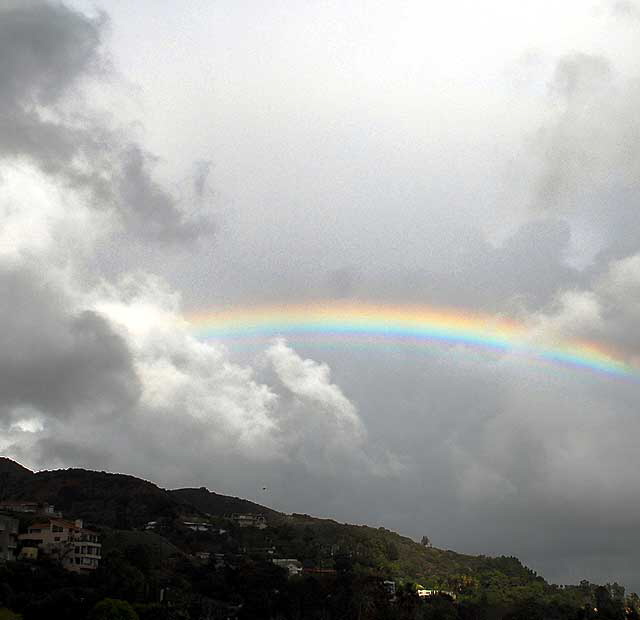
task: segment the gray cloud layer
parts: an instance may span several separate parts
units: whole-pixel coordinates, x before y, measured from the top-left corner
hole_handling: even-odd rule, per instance
[[[635,383],[462,346],[333,348],[279,340],[252,344],[198,342],[183,319],[183,307],[228,302],[330,298],[422,302],[499,313],[527,324],[532,340],[585,339],[605,343],[631,362],[640,358],[640,244],[637,209],[637,79],[622,76],[606,56],[579,52],[555,58],[543,84],[544,119],[532,121],[529,140],[517,162],[505,161],[527,198],[522,214],[499,241],[487,239],[481,215],[510,209],[475,193],[473,164],[426,168],[420,151],[381,164],[367,146],[368,135],[383,136],[385,129],[358,118],[352,128],[319,116],[307,176],[288,175],[286,188],[269,179],[294,150],[296,119],[282,125],[284,148],[242,174],[254,200],[229,207],[213,240],[210,200],[213,164],[203,158],[191,167],[187,200],[177,200],[153,174],[155,158],[132,134],[90,107],[87,83],[108,89],[113,76],[104,42],[108,16],[90,17],[58,2],[3,3],[0,12],[0,319],[0,449],[36,467],[80,466],[127,471],[170,485],[202,484],[284,508],[394,527],[417,537],[427,533],[437,545],[475,552],[516,553],[553,579],[617,579],[637,588],[640,578],[631,562],[640,544],[635,525],[640,514],[635,445],[638,397]],[[630,4],[618,2],[611,10],[625,21],[635,20]]]

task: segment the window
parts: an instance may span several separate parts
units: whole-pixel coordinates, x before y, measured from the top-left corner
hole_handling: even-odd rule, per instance
[[[63,532],[64,530],[64,528],[60,526],[54,525],[52,527],[52,531],[55,532]]]
[[[80,548],[81,547],[77,546],[75,548],[75,552],[76,554],[80,554],[81,553]]]
[[[80,558],[76,557],[75,560],[75,564],[78,565],[80,564]]]
[[[58,536],[59,537],[54,537],[54,542],[58,542],[60,541],[60,537]]]

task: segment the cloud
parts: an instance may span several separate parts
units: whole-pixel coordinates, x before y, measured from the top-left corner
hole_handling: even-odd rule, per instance
[[[266,351],[266,358],[271,365],[280,384],[279,428],[286,437],[285,444],[288,453],[301,462],[306,462],[310,468],[330,469],[336,475],[348,467],[363,467],[368,474],[374,467],[365,452],[367,445],[367,434],[355,407],[337,385],[331,383],[329,366],[307,359],[303,359],[282,340],[277,340]]]
[[[605,55],[575,52],[558,58],[549,81],[548,114],[531,140],[533,158],[525,158],[531,165],[526,174],[533,178],[532,207],[535,214],[546,213],[567,220],[573,232],[572,255],[580,257],[582,262],[596,270],[613,258],[621,258],[637,251],[637,237],[632,233],[640,224],[638,210],[633,207],[634,197],[638,190],[638,171],[640,167],[640,151],[637,138],[640,133],[640,126],[633,111],[640,102],[640,90],[637,72],[629,74],[618,69]]]
[[[329,105],[313,119],[314,135],[301,132],[305,117],[289,114],[280,126],[260,107],[258,122],[241,105],[235,112],[249,144],[240,161],[235,197],[216,243],[194,244],[201,237],[211,240],[209,143],[190,165],[184,200],[170,194],[156,173],[163,168],[143,140],[89,106],[91,84],[106,88],[117,78],[105,42],[115,25],[103,13],[91,18],[58,2],[3,2],[0,23],[0,173],[0,448],[34,467],[81,466],[132,472],[168,486],[200,484],[289,509],[378,524],[468,552],[521,554],[551,577],[621,578],[600,572],[593,557],[631,557],[640,544],[634,528],[639,514],[635,448],[637,397],[635,383],[463,345],[330,347],[283,339],[250,345],[198,341],[183,317],[184,307],[341,297],[396,303],[416,302],[492,313],[524,322],[533,341],[590,340],[632,361],[639,357],[640,269],[637,202],[639,85],[603,54],[574,52],[558,57],[548,76],[540,121],[531,120],[531,149],[518,155],[524,173],[514,175],[528,196],[529,211],[489,240],[479,225],[495,220],[501,195],[486,188],[502,181],[486,174],[484,158],[500,161],[504,153],[482,150],[476,131],[478,107],[469,112],[473,127],[447,102],[447,113],[420,108],[420,126],[384,126],[391,112],[370,94],[366,109],[338,107],[337,121]],[[488,142],[501,143],[505,101],[501,100],[497,121],[487,112]],[[421,123],[446,118],[454,119],[443,134],[424,132]],[[535,61],[535,75],[547,68],[543,52]],[[508,200],[501,213],[525,211]],[[222,55],[219,66],[241,75]],[[295,131],[310,141],[297,150]],[[253,138],[263,124],[267,142]],[[416,90],[416,110],[424,102]]]
[[[633,365],[640,354],[640,339],[635,336],[636,331],[635,327],[640,310],[640,256],[635,254],[619,259],[610,261],[606,269],[600,273],[593,275],[590,282],[585,282],[584,288],[575,288],[563,291],[545,308],[524,316],[533,333],[551,341],[573,340],[598,342],[610,347],[615,355],[621,356]]]
[[[270,373],[270,382],[259,381],[253,366],[233,363],[222,346],[196,341],[181,315],[180,295],[159,278],[143,272],[130,259],[129,245],[159,241],[186,242],[209,232],[208,222],[185,213],[149,172],[155,158],[123,132],[114,130],[74,100],[82,100],[82,83],[110,71],[102,42],[108,20],[104,14],[92,19],[60,3],[3,3],[0,24],[0,78],[6,86],[0,95],[0,109],[6,125],[0,128],[0,178],[4,189],[0,207],[0,318],[5,328],[0,336],[0,418],[3,449],[36,465],[86,465],[145,472],[152,463],[165,481],[191,470],[206,472],[213,462],[222,470],[232,462],[247,475],[258,462],[297,468],[303,473],[324,471],[329,476],[343,475],[347,467],[366,474],[376,468],[375,460],[365,453],[366,433],[356,408],[331,380],[328,366],[303,359],[282,341],[269,346],[257,371]],[[106,243],[125,258],[112,275],[92,268],[97,254]],[[195,201],[204,202],[210,163],[200,163],[194,177]],[[167,462],[166,447],[171,446],[174,458]]]
[[[82,86],[88,79],[109,75],[109,61],[102,44],[108,20],[103,12],[93,19],[62,4],[38,3],[6,3],[0,7],[0,54],[4,60],[0,68],[0,77],[3,87],[0,97],[0,155],[13,161],[29,160],[70,188],[81,188],[96,209],[112,211],[122,219],[122,232],[147,240],[179,242],[193,239],[213,231],[211,218],[203,213],[189,212],[152,178],[153,157],[123,131],[111,128],[103,117],[83,107]]]
[[[175,295],[154,278],[139,276],[92,291],[83,301],[90,309],[79,316],[80,336],[72,353],[40,356],[27,359],[16,372],[28,386],[39,385],[42,395],[20,390],[20,383],[4,393],[5,451],[35,465],[79,465],[131,471],[144,475],[152,467],[158,480],[185,482],[186,471],[212,485],[211,470],[217,471],[219,486],[255,476],[256,467],[270,467],[264,478],[285,475],[297,484],[320,475],[336,481],[336,494],[350,479],[392,474],[387,453],[378,460],[369,454],[365,429],[355,407],[331,381],[328,366],[300,357],[281,340],[268,347],[264,356],[272,381],[259,381],[253,368],[232,363],[220,345],[195,341],[177,310]],[[3,372],[8,381],[15,381],[15,373]],[[69,428],[73,428],[74,441],[68,439]],[[32,416],[39,424],[29,426]],[[48,371],[42,376],[39,363]],[[119,378],[126,378],[123,391]],[[115,348],[123,359],[112,354]]]
[[[79,310],[72,307],[62,283],[50,274],[44,277],[33,269],[0,269],[0,286],[4,294],[0,303],[0,318],[2,325],[0,364],[1,386],[0,409],[5,412],[5,421],[11,422],[16,417],[11,413],[15,407],[29,407],[47,416],[70,418],[81,411],[87,415],[116,415],[126,410],[137,399],[138,385],[127,346],[104,319],[90,310]]]

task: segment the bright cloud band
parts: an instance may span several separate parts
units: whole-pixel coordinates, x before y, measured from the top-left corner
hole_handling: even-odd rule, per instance
[[[356,341],[367,338],[382,342],[402,342],[460,344],[474,347],[508,352],[561,364],[584,368],[612,375],[640,379],[640,370],[597,344],[583,341],[563,342],[543,342],[536,338],[532,330],[524,325],[497,317],[470,314],[419,306],[390,306],[366,304],[317,303],[309,305],[260,307],[232,309],[190,315],[189,319],[196,336],[203,339],[221,339],[275,336],[337,338]]]

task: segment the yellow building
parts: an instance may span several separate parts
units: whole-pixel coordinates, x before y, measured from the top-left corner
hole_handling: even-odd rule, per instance
[[[19,553],[19,559],[24,560],[37,560],[38,556],[38,547],[23,547]]]
[[[35,523],[28,528],[27,533],[19,535],[19,539],[24,542],[26,547],[35,547],[58,559],[65,569],[79,572],[91,570],[95,570],[98,566],[101,553],[101,546],[96,533],[84,528],[81,519],[74,522],[59,519],[51,519],[39,523]]]

